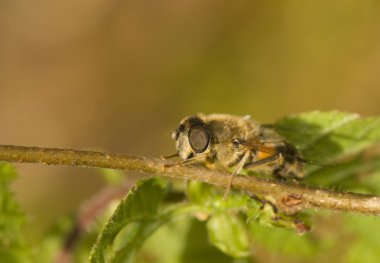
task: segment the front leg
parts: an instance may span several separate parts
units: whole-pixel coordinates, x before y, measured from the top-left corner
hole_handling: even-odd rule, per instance
[[[192,156],[194,155],[188,156],[190,157],[185,160],[183,160],[169,164],[165,164],[164,167],[167,168],[174,166],[178,166],[190,164],[197,162],[204,162],[207,156],[206,154],[198,154],[200,155]],[[169,158],[165,157],[163,157],[167,159]],[[173,157],[175,156],[174,154]],[[171,157],[170,155],[169,157]]]
[[[249,150],[245,152],[242,158],[237,165],[235,170],[234,171],[229,177],[229,178],[225,191],[224,195],[224,199],[226,199],[228,195],[232,185],[233,179],[236,174],[240,173],[240,172],[244,167],[247,162],[248,159],[251,155],[251,150],[250,152]]]

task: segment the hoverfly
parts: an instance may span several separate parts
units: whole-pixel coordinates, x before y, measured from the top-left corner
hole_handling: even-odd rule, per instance
[[[272,129],[260,125],[248,116],[243,117],[225,114],[212,114],[208,115],[200,114],[184,118],[180,123],[176,130],[172,133],[172,139],[176,141],[177,156],[181,157],[183,160],[182,164],[197,162],[208,165],[213,164],[228,168],[233,167],[233,171],[230,176],[225,193],[225,198],[229,193],[234,175],[238,174],[243,169],[253,170],[267,173],[286,178],[300,178],[304,177],[303,163],[302,159],[294,147]]]

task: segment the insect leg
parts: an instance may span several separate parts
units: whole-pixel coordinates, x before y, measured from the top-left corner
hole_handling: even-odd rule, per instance
[[[266,158],[262,159],[249,163],[245,164],[243,168],[250,168],[261,165],[272,162],[280,158],[281,154],[282,153],[277,153],[277,154],[270,156]]]
[[[240,172],[244,167],[250,155],[250,151],[246,151],[242,159],[241,159],[236,167],[235,171],[229,176],[229,178],[224,194],[224,199],[226,199],[230,191],[234,176]]]
[[[171,155],[165,156],[160,156],[161,159],[164,160],[173,158],[178,157],[179,157],[179,153],[178,152]]]
[[[204,154],[200,154],[202,155],[198,155],[189,159],[173,163],[169,164],[166,164],[164,165],[165,167],[166,168],[178,165],[186,165],[197,161],[204,158]]]

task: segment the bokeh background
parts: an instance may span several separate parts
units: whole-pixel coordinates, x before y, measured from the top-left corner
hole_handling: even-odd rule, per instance
[[[372,0],[320,1],[213,1],[207,0],[179,1],[161,1],[73,0],[59,1],[37,0],[2,0],[0,6],[0,144],[90,149],[127,153],[133,155],[157,156],[173,153],[174,147],[169,134],[183,117],[197,112],[247,114],[264,123],[272,122],[284,115],[317,109],[328,110],[335,109],[369,115],[380,115],[379,97],[380,93],[380,2]],[[28,226],[31,238],[38,238],[56,219],[77,209],[80,204],[104,185],[104,181],[96,171],[81,168],[49,167],[34,165],[17,165],[20,177],[13,186],[19,200],[30,216]]]

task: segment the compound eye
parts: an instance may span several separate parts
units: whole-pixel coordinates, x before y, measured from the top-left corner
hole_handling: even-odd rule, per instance
[[[196,153],[200,153],[204,152],[207,148],[209,144],[210,138],[209,134],[206,128],[200,124],[196,124],[191,127],[188,134],[189,143],[192,148]]]

